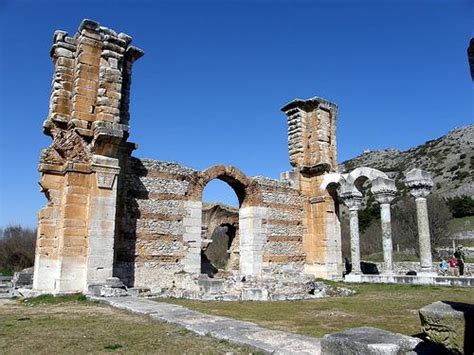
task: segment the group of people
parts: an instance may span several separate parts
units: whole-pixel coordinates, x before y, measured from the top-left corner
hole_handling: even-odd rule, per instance
[[[464,257],[465,259],[463,248],[461,245],[455,251],[451,257],[447,260],[443,258],[440,264],[440,267],[444,274],[448,274],[452,276],[464,276]]]

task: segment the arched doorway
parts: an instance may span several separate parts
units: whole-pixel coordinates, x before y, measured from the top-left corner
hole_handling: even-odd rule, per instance
[[[238,220],[239,252],[238,273],[246,275],[261,275],[263,259],[263,249],[266,242],[266,235],[263,223],[266,213],[266,208],[261,207],[262,199],[258,186],[236,167],[219,165],[210,168],[196,175],[190,184],[187,193],[189,200],[185,202],[186,215],[183,220],[184,224],[184,240],[189,246],[184,260],[185,264],[185,271],[192,273],[201,273],[202,251],[202,227],[203,205],[202,198],[203,190],[209,182],[215,179],[223,181],[229,185],[236,194],[238,201]]]
[[[239,271],[239,256],[240,252],[239,243],[239,203],[237,197],[232,189],[224,182],[218,179],[214,179],[206,185],[203,192],[202,225],[201,264],[201,273],[206,274],[210,277],[224,277]]]

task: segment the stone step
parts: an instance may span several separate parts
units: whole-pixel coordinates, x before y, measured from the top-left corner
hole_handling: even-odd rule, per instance
[[[152,320],[163,321],[180,326],[200,335],[210,336],[217,339],[229,341],[236,344],[249,346],[264,353],[275,354],[290,354],[294,355],[301,354],[316,355],[321,354],[321,339],[282,331],[266,329],[247,321],[242,321],[224,317],[205,314],[190,310],[182,306],[152,301],[147,299],[132,297],[89,297],[90,299],[100,301],[120,309],[124,309],[142,315],[148,315]]]

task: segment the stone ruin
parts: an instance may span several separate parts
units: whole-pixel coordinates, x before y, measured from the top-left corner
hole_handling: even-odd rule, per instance
[[[129,103],[132,65],[145,53],[131,44],[133,38],[123,33],[118,33],[91,20],[84,20],[73,37],[62,31],[55,31],[51,53],[54,69],[49,113],[43,125],[44,133],[52,138],[52,144],[42,151],[39,167],[41,188],[47,199],[47,205],[40,210],[33,287],[35,291],[48,293],[89,292],[98,287],[128,288],[144,292],[200,298],[204,294],[231,294],[230,298],[279,299],[294,285],[293,299],[318,294],[318,285],[311,283],[314,278],[342,279],[343,271],[338,199],[342,198],[351,211],[351,236],[354,273],[359,273],[357,212],[361,196],[354,183],[362,176],[373,181],[373,192],[381,205],[385,266],[388,273],[392,271],[390,219],[390,202],[395,193],[394,182],[381,172],[370,168],[357,169],[349,174],[337,174],[336,145],[337,105],[319,97],[306,100],[295,99],[281,109],[287,117],[289,157],[293,170],[282,174],[280,179],[247,176],[236,167],[219,165],[200,171],[174,163],[133,157],[134,143],[129,142]],[[202,193],[207,183],[214,179],[225,181],[235,192],[239,201],[238,211],[223,213],[202,204]],[[205,261],[213,249],[213,234],[218,226],[227,233],[227,265],[220,272],[223,278],[210,280]]]

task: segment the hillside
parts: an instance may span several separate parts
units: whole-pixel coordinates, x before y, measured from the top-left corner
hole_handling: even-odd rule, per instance
[[[393,150],[379,150],[364,153],[352,159],[343,162],[339,166],[340,172],[347,172],[362,166],[372,167],[386,172],[391,178],[395,177],[399,186],[403,186],[399,181],[404,179],[403,172],[416,167],[432,172],[435,187],[433,191],[446,197],[448,196],[461,195],[474,196],[474,125],[471,125],[455,129],[440,138],[428,141],[423,144],[405,151]]]

